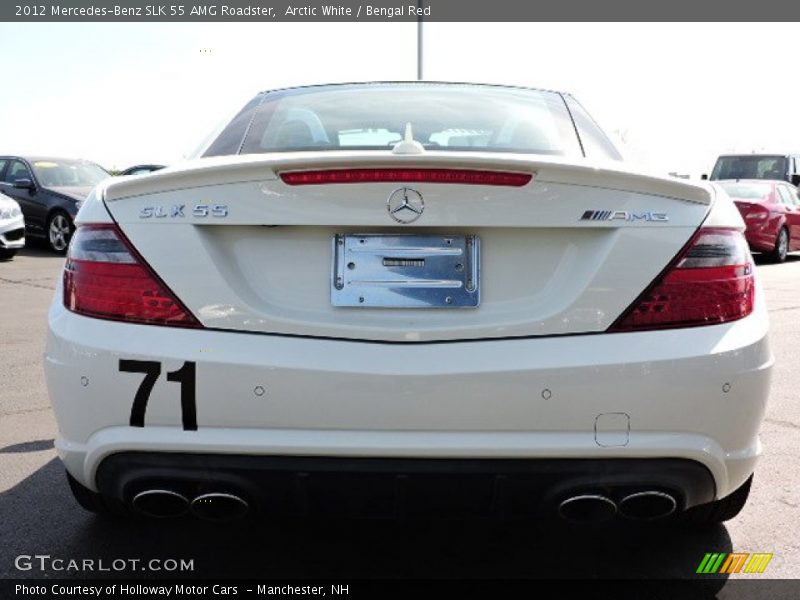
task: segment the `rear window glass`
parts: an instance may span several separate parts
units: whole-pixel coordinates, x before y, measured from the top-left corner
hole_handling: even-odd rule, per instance
[[[787,186],[779,186],[778,189],[783,204],[787,206],[792,207],[797,206],[800,202],[798,199],[797,192],[795,188],[790,188]]]
[[[569,112],[560,94],[553,92],[486,86],[450,84],[358,84],[309,87],[262,94],[260,103],[249,111],[249,124],[241,140],[239,153],[262,153],[296,151],[332,151],[349,149],[388,150],[402,139],[407,123],[411,124],[414,139],[429,150],[450,151],[515,152],[563,156],[584,156]],[[230,150],[238,144],[229,142],[211,144],[205,156],[236,153]],[[244,115],[244,109],[229,131],[223,131],[219,138],[237,138]]]
[[[720,184],[730,197],[740,199],[764,199],[772,192],[772,185],[768,184],[732,183],[724,183]]]
[[[617,149],[582,106],[575,99],[570,96],[564,96],[573,118],[575,126],[579,133],[581,142],[585,155],[590,158],[596,158],[617,160],[621,160],[622,158]]]
[[[783,156],[746,155],[744,156],[725,156],[719,157],[711,175],[711,180],[730,179],[765,179],[784,180],[787,170],[787,159]]]

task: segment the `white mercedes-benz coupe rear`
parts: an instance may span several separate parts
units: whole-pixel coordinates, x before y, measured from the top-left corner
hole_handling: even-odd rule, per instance
[[[736,207],[718,186],[638,173],[626,168],[602,131],[571,96],[549,91],[465,84],[375,83],[305,87],[260,93],[190,162],[143,177],[108,180],[95,189],[78,216],[61,283],[49,313],[46,376],[60,429],[57,445],[76,499],[89,510],[226,519],[246,514],[291,515],[563,517],[574,521],[683,517],[696,524],[714,523],[736,516],[747,498],[760,447],[758,433],[767,400],[771,366],[767,312]]]

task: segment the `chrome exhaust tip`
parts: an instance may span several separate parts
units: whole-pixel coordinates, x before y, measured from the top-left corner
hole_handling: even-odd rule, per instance
[[[622,515],[627,518],[639,520],[654,520],[664,518],[674,513],[677,508],[677,501],[673,496],[667,493],[653,490],[649,490],[628,495],[621,500],[619,504],[619,510]]]
[[[181,494],[170,490],[160,489],[153,489],[140,492],[133,497],[131,504],[134,510],[139,513],[146,516],[156,518],[165,518],[178,517],[186,513],[189,508],[189,502],[187,498]]]
[[[580,495],[571,497],[561,502],[558,507],[558,513],[565,520],[576,523],[597,523],[605,521],[615,516],[617,512],[617,505],[610,499],[601,495]]]
[[[242,517],[249,511],[249,506],[247,502],[240,497],[233,494],[225,493],[208,493],[195,497],[190,504],[190,510],[192,514],[201,519],[212,521],[227,521],[237,519]]]

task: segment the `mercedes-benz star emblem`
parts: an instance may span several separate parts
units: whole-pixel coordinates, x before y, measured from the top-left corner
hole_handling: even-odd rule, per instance
[[[387,210],[390,216],[396,221],[400,223],[407,224],[415,221],[421,216],[424,211],[424,201],[422,196],[418,191],[406,187],[402,187],[392,192],[387,200]]]

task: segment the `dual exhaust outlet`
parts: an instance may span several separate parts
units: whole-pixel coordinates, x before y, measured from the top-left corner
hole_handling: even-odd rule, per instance
[[[558,507],[558,514],[566,520],[577,523],[595,523],[605,521],[619,514],[627,518],[637,520],[655,520],[664,518],[673,514],[677,508],[677,502],[674,496],[664,492],[653,490],[648,490],[627,495],[617,503],[606,496],[595,494],[588,494],[572,496],[561,502]]]
[[[134,496],[131,502],[132,507],[140,514],[150,517],[161,518],[179,517],[189,513],[201,519],[211,521],[231,521],[242,517],[249,511],[249,503],[236,494],[218,492],[201,494],[191,499],[176,491],[164,489],[150,489],[138,493]]]
[[[609,497],[598,494],[586,494],[572,496],[562,501],[558,507],[558,514],[567,521],[578,523],[595,523],[605,521],[619,514],[626,518],[640,520],[655,520],[667,517],[677,510],[677,502],[674,496],[664,492],[652,490],[628,494],[617,503]],[[201,519],[211,521],[231,521],[242,517],[249,511],[249,504],[241,497],[231,493],[215,492],[202,494],[190,499],[178,492],[166,489],[149,489],[138,493],[132,499],[132,507],[139,513],[146,516],[158,518],[179,517],[189,513]]]

